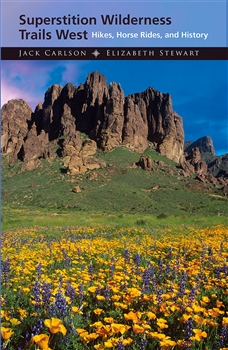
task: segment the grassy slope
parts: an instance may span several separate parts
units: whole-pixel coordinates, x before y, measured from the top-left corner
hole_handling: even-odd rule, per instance
[[[186,185],[194,181],[191,179],[180,178],[176,169],[176,165],[171,161],[150,150],[144,153],[152,156],[153,160],[161,160],[167,164],[166,169],[170,168],[174,171],[174,175],[170,175],[161,170],[155,163],[153,172],[147,172],[141,169],[131,167],[132,163],[139,160],[140,155],[121,147],[113,151],[105,154],[101,153],[97,155],[106,161],[108,167],[98,170],[98,180],[87,180],[88,174],[73,176],[61,173],[61,160],[56,159],[51,163],[43,160],[40,168],[30,171],[19,173],[20,163],[11,168],[8,167],[6,157],[3,157],[3,165],[2,180],[3,228],[8,228],[21,226],[46,225],[90,225],[96,223],[131,225],[140,225],[145,226],[153,224],[162,225],[169,223],[177,224],[184,222],[199,222],[203,225],[209,223],[226,222],[227,208],[227,198],[215,194],[213,187],[207,191],[190,189]],[[72,188],[77,185],[82,189],[82,193],[72,193]],[[151,189],[156,185],[161,187],[156,190]],[[223,217],[218,217],[218,211],[223,213]]]

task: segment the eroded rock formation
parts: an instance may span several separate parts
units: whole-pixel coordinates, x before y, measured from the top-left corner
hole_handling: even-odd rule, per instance
[[[182,174],[186,177],[190,176],[194,174],[196,175],[196,179],[202,182],[206,183],[210,183],[216,186],[224,185],[222,186],[224,186],[228,184],[228,173],[225,171],[220,170],[220,172],[215,176],[211,173],[209,171],[207,163],[201,159],[201,153],[198,147],[191,149],[190,153],[185,152],[182,160],[180,164],[182,170]]]
[[[39,103],[33,113],[25,101],[21,100],[11,100],[2,107],[2,147],[3,153],[10,153],[11,164],[17,159],[27,162],[37,159],[51,157],[50,147],[50,141],[54,142],[58,149],[58,155],[62,156],[68,165],[71,172],[83,171],[89,167],[96,168],[93,159],[97,147],[106,152],[118,146],[123,145],[137,152],[142,152],[147,148],[149,143],[160,153],[176,162],[180,162],[183,156],[184,136],[182,118],[173,111],[171,96],[157,91],[150,87],[143,92],[125,96],[120,84],[112,83],[108,86],[104,76],[96,71],[88,75],[85,83],[74,87],[70,82],[64,87],[55,84],[46,91],[43,103]],[[85,134],[88,139],[84,144],[80,134]]]

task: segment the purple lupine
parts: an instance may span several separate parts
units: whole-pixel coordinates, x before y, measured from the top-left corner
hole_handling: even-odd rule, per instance
[[[173,293],[174,292],[174,288],[173,285],[170,285],[169,290],[169,292]]]
[[[95,295],[101,295],[101,288],[98,286],[96,289],[95,293],[97,294]]]
[[[142,292],[143,294],[147,294],[149,291],[149,285],[151,276],[149,268],[147,269],[145,269],[144,273],[143,271],[142,282],[143,280]]]
[[[109,301],[110,299],[110,291],[111,293],[109,286],[106,285],[103,291],[104,295],[104,297],[107,298],[105,299]]]
[[[191,306],[195,298],[196,294],[196,287],[193,287],[190,292],[189,295],[188,307],[189,306]]]
[[[62,249],[62,253],[64,261],[64,267],[68,268],[71,264],[71,261],[66,251],[67,250]]]
[[[130,251],[127,249],[125,249],[124,252],[124,257],[125,263],[129,263],[130,259]]]
[[[186,271],[184,271],[180,280],[179,285],[179,290],[178,297],[182,297],[181,298],[185,295],[186,286],[188,277]]]
[[[221,275],[220,277],[220,267],[216,267],[215,270],[215,277],[218,279],[220,279]]]
[[[226,277],[228,274],[228,268],[226,263],[224,262],[222,269],[222,271],[225,275]]]
[[[116,346],[116,349],[119,350],[124,350],[125,348],[125,347],[122,342],[118,342]]]
[[[2,264],[2,279],[5,283],[6,287],[9,287],[10,275],[10,258],[7,258],[6,261],[2,261],[1,266]]]
[[[169,275],[171,271],[170,263],[167,263],[166,268],[166,274]]]
[[[28,333],[26,333],[25,338],[25,345],[27,346],[29,343],[30,338],[31,340],[31,335]]]
[[[141,257],[139,253],[137,253],[134,258],[134,261],[137,267],[138,268],[140,264]]]
[[[36,270],[38,279],[40,279],[42,272],[42,263],[39,263],[37,266]]]
[[[226,341],[228,338],[228,331],[226,326],[223,326],[220,334],[219,340],[217,345],[216,350],[220,350],[218,349],[222,348],[227,344]]]
[[[64,257],[64,266],[67,268],[71,266],[71,261],[68,255],[66,254]]]
[[[41,333],[42,333],[42,331],[44,328],[43,321],[42,319],[38,319],[36,323],[32,328],[31,333],[32,331],[31,336],[32,337]]]
[[[71,284],[70,285],[70,281],[67,281],[66,294],[69,298],[70,296],[71,301],[72,301],[74,300],[76,295],[75,290]]]
[[[177,275],[177,272],[174,266],[173,269],[171,271],[171,279],[174,281],[175,280]]]
[[[143,286],[142,289],[142,293],[145,294],[149,293],[149,286],[151,278],[154,277],[156,278],[154,273],[154,269],[152,265],[149,265],[147,269],[144,270],[142,277],[142,282]]]
[[[200,276],[201,275],[197,274],[195,276],[195,281],[197,285],[200,283]]]
[[[35,304],[35,308],[37,312],[40,308],[42,299],[41,298],[41,286],[39,281],[37,280],[36,280],[33,287],[33,293]]]
[[[8,258],[4,261],[2,261],[2,275],[3,279],[7,284],[9,281],[10,265],[10,258]]]
[[[155,291],[157,287],[157,279],[155,273],[152,277],[152,286]]]
[[[44,304],[44,308],[47,310],[49,310],[50,306],[50,303],[51,293],[52,295],[51,290],[51,285],[49,283],[45,282],[43,282],[42,287],[41,293],[42,297],[42,300]]]
[[[93,266],[91,261],[88,267],[88,272],[90,276],[91,280],[92,279],[93,273]]]
[[[184,348],[188,350],[192,347],[190,347],[191,342],[192,342],[190,338],[193,336],[193,322],[191,318],[189,318],[186,323],[185,335],[185,339]]]
[[[160,288],[157,292],[157,295],[156,299],[159,306],[161,305],[162,301],[162,296],[163,292]]]
[[[161,258],[159,262],[158,267],[161,274],[163,270],[163,259]]]
[[[115,265],[114,260],[111,264],[110,268],[111,272],[111,276],[115,275],[114,274],[115,269]]]
[[[62,293],[62,291],[63,290],[59,289],[58,290],[55,297],[55,305],[54,309],[56,314],[58,317],[62,317],[66,315],[67,313],[67,305],[66,300]]]
[[[61,339],[61,343],[65,345],[66,345],[70,343],[70,337],[66,337],[65,335],[65,337]]]

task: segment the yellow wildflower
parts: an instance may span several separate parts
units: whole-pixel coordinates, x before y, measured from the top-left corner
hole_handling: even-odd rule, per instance
[[[131,328],[130,326],[121,324],[112,323],[111,325],[111,329],[114,334],[120,332],[122,334],[124,334],[127,330]]]
[[[18,319],[14,318],[12,318],[11,320],[10,318],[10,323],[14,326],[21,324],[21,323]]]
[[[98,308],[93,311],[96,315],[100,315],[103,311],[103,309]]]
[[[131,311],[127,314],[124,314],[125,321],[126,320],[130,320],[134,322],[135,323],[139,322],[138,321],[138,318],[137,313]]]
[[[52,334],[56,334],[56,333],[60,332],[65,336],[67,332],[67,330],[64,325],[63,325],[61,320],[56,318],[52,318],[50,319],[46,319],[44,322],[44,323],[49,329]]]
[[[11,328],[9,328],[1,327],[1,337],[5,340],[9,339],[12,335],[14,333]]]
[[[228,317],[223,317],[222,322],[223,327],[224,326],[228,326]]]
[[[208,303],[210,302],[210,300],[207,296],[203,296],[202,298],[203,302]]]
[[[34,342],[41,348],[39,349],[46,350],[50,350],[52,349],[48,347],[49,337],[49,336],[45,334],[41,334],[39,335],[35,335],[31,340],[32,345]]]
[[[133,327],[133,332],[136,334],[143,333],[145,331],[143,327],[136,324],[134,325],[133,325],[132,329]]]
[[[201,330],[202,329],[193,329],[193,331],[195,334],[195,336],[192,336],[190,339],[192,340],[201,341],[202,338],[206,338],[207,337],[207,333],[206,332]]]
[[[72,306],[72,311],[78,314],[83,314],[83,313],[78,307],[74,306]]]

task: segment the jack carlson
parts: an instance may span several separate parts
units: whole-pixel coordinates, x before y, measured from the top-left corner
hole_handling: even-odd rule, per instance
[[[66,50],[60,49],[56,50],[52,49],[46,49],[44,52],[44,56],[49,57],[70,57],[72,56],[77,57],[82,56],[86,56],[87,53],[86,50]],[[22,57],[40,57],[40,50],[36,50],[32,49],[33,50],[19,50],[19,58]]]

